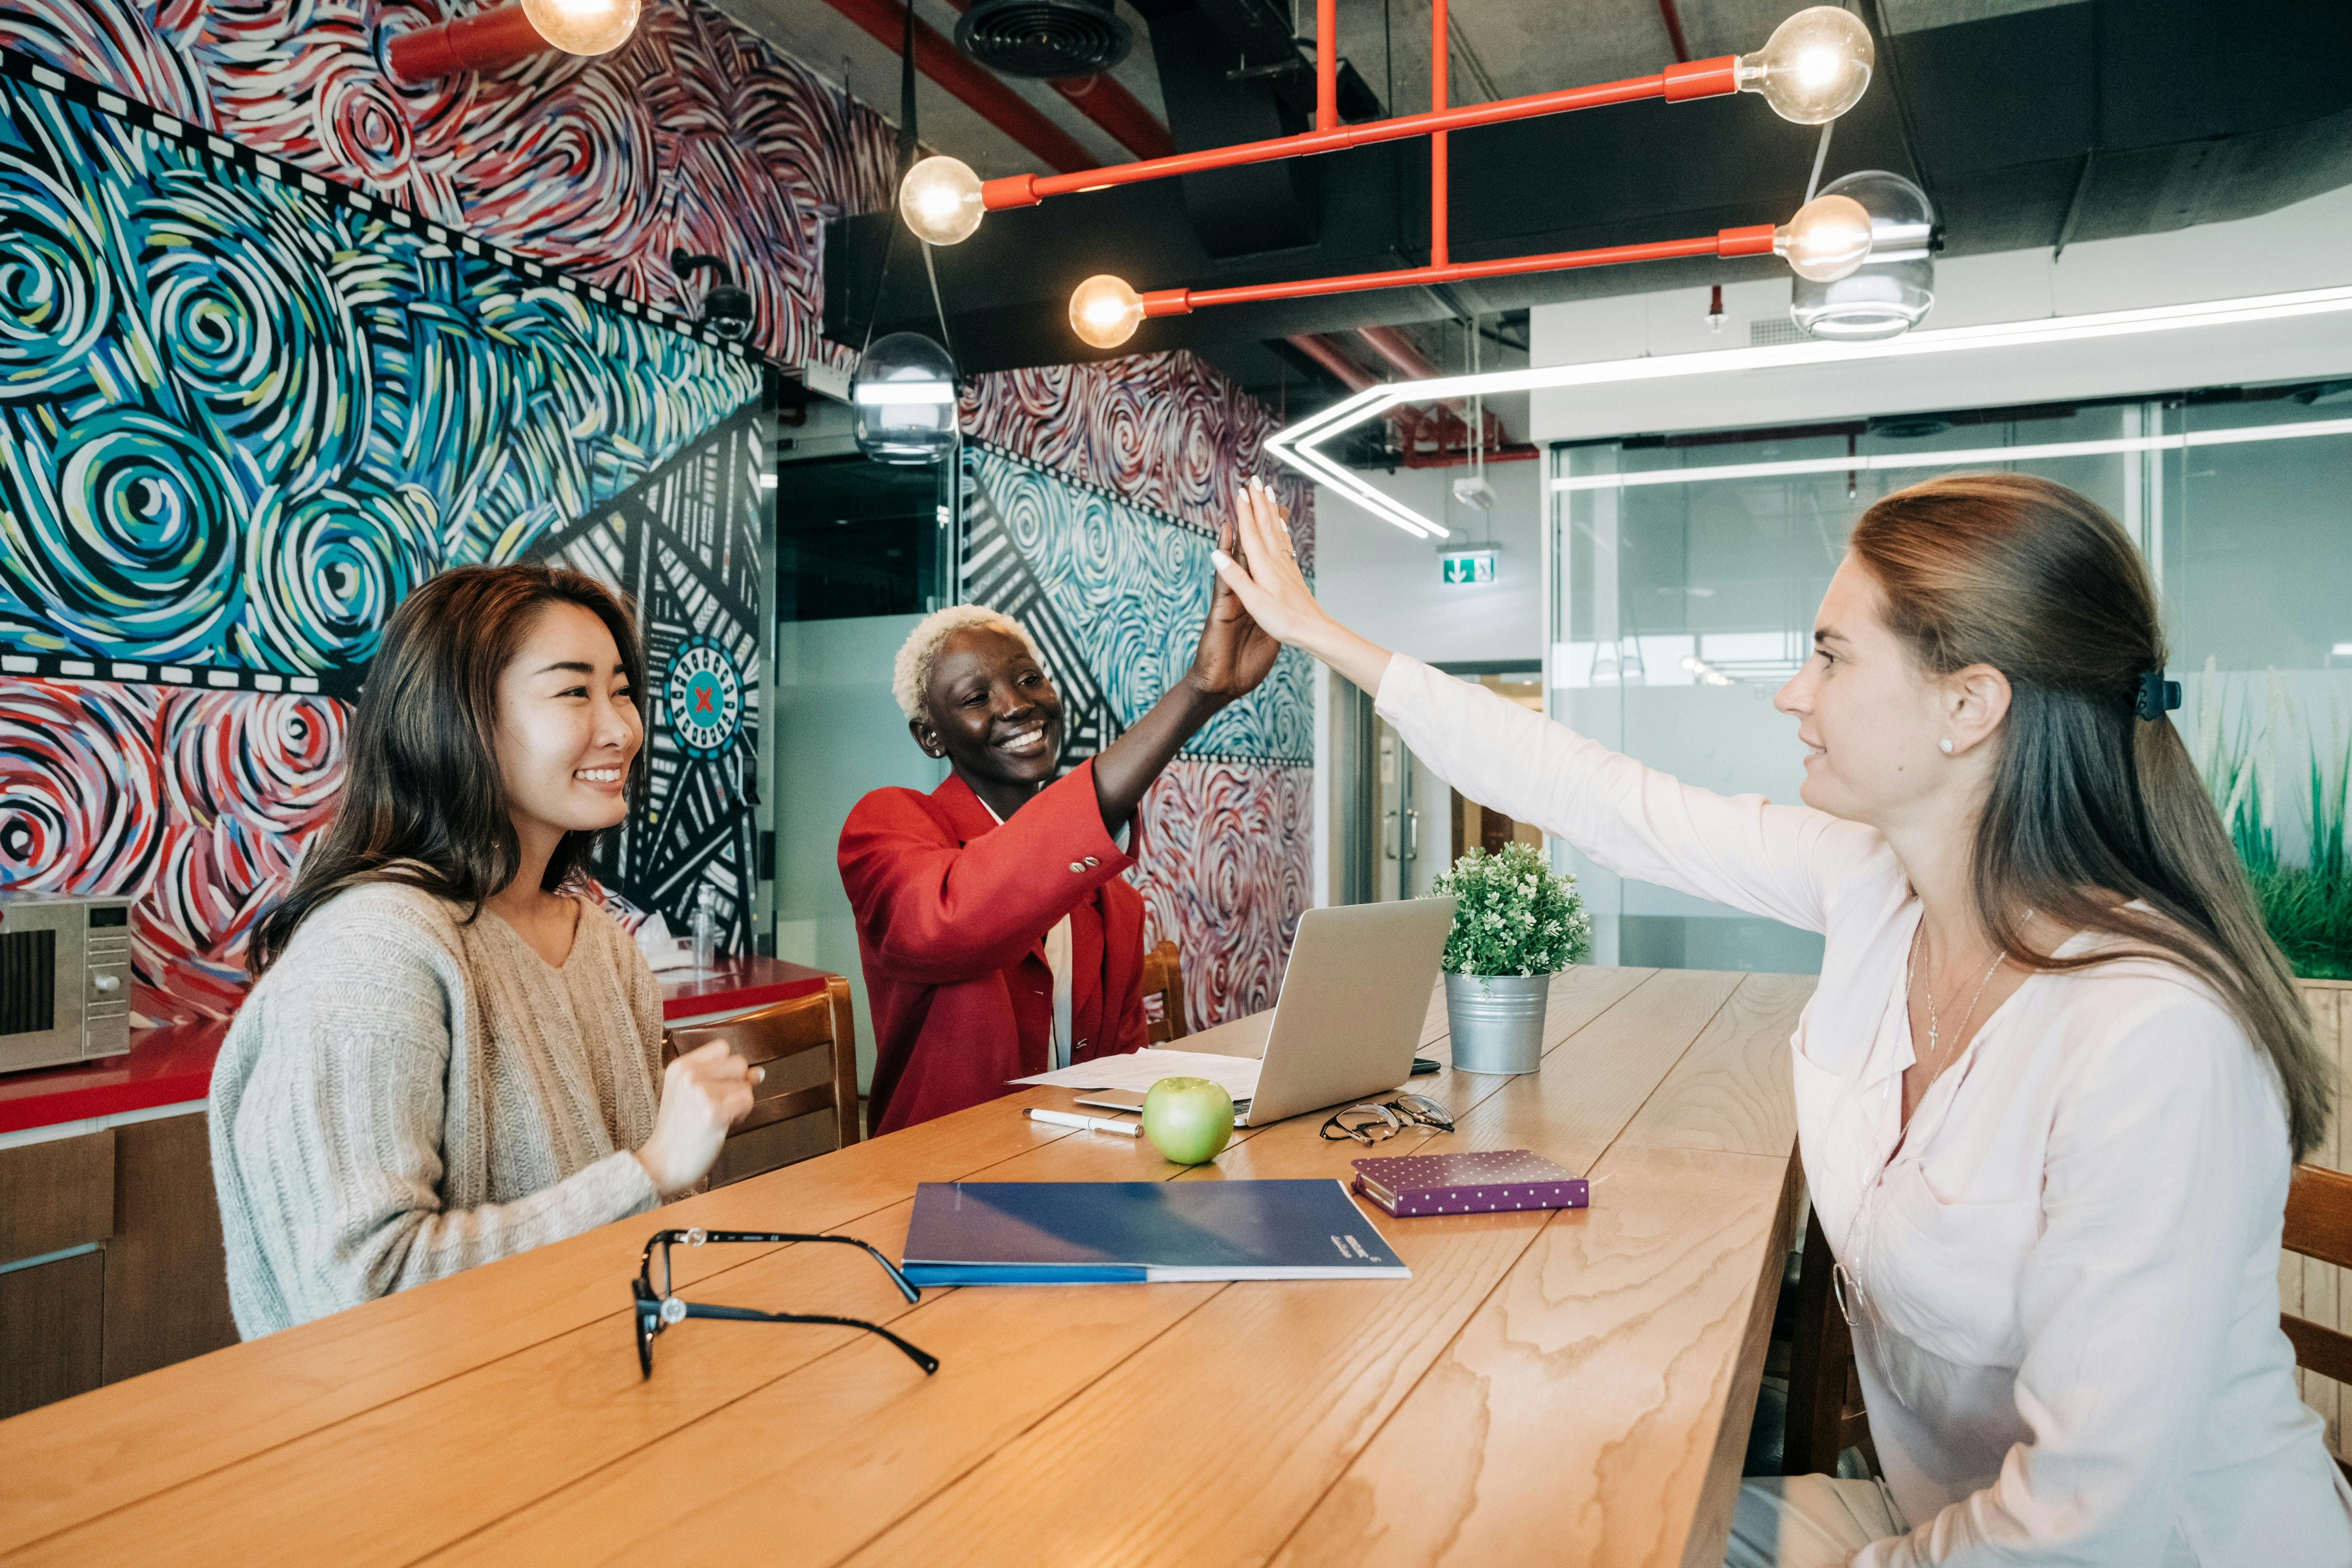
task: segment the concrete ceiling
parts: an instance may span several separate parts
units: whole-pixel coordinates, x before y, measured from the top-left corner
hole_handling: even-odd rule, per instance
[[[1938,204],[1954,256],[2153,231],[2252,214],[2352,180],[2352,5],[2333,0],[1852,0],[1880,38],[1880,69],[1864,101],[1837,127],[1827,174],[1882,166],[1917,177]],[[1116,271],[1144,287],[1255,282],[1415,265],[1425,229],[1425,143],[1397,143],[1318,159],[1288,219],[1301,237],[1241,251],[1209,232],[1191,181],[1129,187],[992,216],[976,238],[937,255],[960,350],[976,370],[1086,356],[1064,324],[1068,285],[1090,270]],[[1783,215],[1801,200],[1815,137],[1745,99],[1671,107],[1648,103],[1455,135],[1454,254],[1467,260],[1701,233]],[[1148,324],[1123,353],[1189,345],[1281,396],[1304,365],[1266,348],[1291,333],[1492,315],[1544,301],[1689,283],[1699,264],[1679,262],[1239,307]],[[1659,0],[1454,0],[1450,97],[1457,105],[1655,72],[1674,57]],[[715,0],[732,16],[896,120],[897,54],[820,0]],[[1339,0],[1340,51],[1391,113],[1428,107],[1428,0]],[[931,83],[918,79],[922,139],[993,177],[1043,167],[1004,132]],[[1757,49],[1801,0],[1674,0],[1693,58]],[[1166,124],[1167,109],[1148,20],[1194,0],[1118,0],[1136,48],[1111,74]],[[1107,164],[1132,156],[1045,83],[1000,79]],[[928,329],[933,309],[918,272],[891,279],[883,326]],[[884,217],[844,221],[829,256],[877,255]],[[1175,128],[1179,146],[1209,146],[1241,138],[1215,123]],[[946,0],[914,0],[919,18],[950,37],[960,13]],[[1767,260],[1708,264],[1712,280],[1734,281],[1779,268]],[[1196,0],[1202,10],[1281,12],[1282,0]],[[1181,91],[1223,74],[1196,51]],[[1295,34],[1311,34],[1313,0],[1290,0]]]

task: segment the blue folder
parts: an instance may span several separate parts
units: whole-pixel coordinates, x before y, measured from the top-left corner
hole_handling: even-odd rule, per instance
[[[920,1184],[902,1259],[905,1276],[918,1286],[1274,1279],[1408,1279],[1410,1272],[1337,1180]]]

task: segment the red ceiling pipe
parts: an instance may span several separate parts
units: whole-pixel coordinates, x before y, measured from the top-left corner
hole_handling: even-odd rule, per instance
[[[1429,258],[1431,266],[1445,266],[1450,259],[1449,235],[1449,152],[1447,133],[1441,131],[1431,134],[1430,234]],[[1450,51],[1447,0],[1432,0],[1431,84],[1433,114],[1442,114],[1448,106],[1448,72]]]
[[[497,71],[547,51],[551,47],[530,21],[520,3],[395,35],[387,42],[385,58],[390,74],[403,86],[417,86],[459,73]]]
[[[1658,6],[1675,59],[1679,62],[1688,62],[1690,55],[1679,17],[1676,0],[1658,0]]]
[[[965,58],[937,31],[917,18],[914,23],[916,64],[922,73],[974,110],[1049,166],[1065,172],[1089,169],[1095,157],[1078,142],[983,68]],[[896,53],[900,48],[908,16],[905,7],[889,0],[827,0],[828,4]]]
[[[1324,132],[1339,127],[1338,109],[1338,79],[1337,0],[1318,0],[1316,46],[1317,68],[1317,91],[1316,129]]]
[[[1351,393],[1364,391],[1378,384],[1370,373],[1340,353],[1334,344],[1315,334],[1293,334],[1285,341],[1328,373]]]
[[[1390,327],[1374,326],[1357,329],[1359,336],[1384,360],[1409,380],[1434,379],[1441,374],[1403,334]]]
[[[1671,67],[1657,75],[1384,120],[1155,159],[1051,175],[1020,174],[984,182],[983,204],[991,211],[1034,205],[1046,197],[1212,170],[1339,151],[1358,146],[1654,98],[1682,101],[1738,91],[1736,56]],[[845,12],[855,4],[880,4],[882,0],[829,0]]]
[[[1202,307],[1469,280],[1478,279],[1678,258],[1763,255],[1773,253],[1776,226],[1770,224],[1722,229],[1716,236],[1388,271],[1204,290],[1181,289],[1144,292],[1140,297],[1146,317],[1184,314]]]
[[[1135,96],[1107,72],[1087,78],[1052,80],[1048,84],[1081,112],[1111,135],[1115,141],[1141,158],[1153,159],[1173,155],[1175,149],[1170,132]]]
[[[1129,151],[1146,160],[1171,155],[1175,150],[1170,133],[1135,97],[1106,72],[1093,76],[1049,80],[1048,85]],[[972,0],[949,0],[960,13],[968,10]]]

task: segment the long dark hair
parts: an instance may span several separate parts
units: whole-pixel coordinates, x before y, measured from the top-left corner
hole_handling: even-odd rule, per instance
[[[553,604],[572,604],[594,613],[611,633],[642,719],[647,699],[642,648],[627,599],[583,573],[541,564],[457,567],[429,579],[398,607],[387,625],[348,731],[346,781],[336,815],[307,849],[289,893],[260,921],[250,944],[247,967],[257,979],[281,955],[302,921],[327,900],[357,884],[392,880],[468,906],[467,921],[520,872],[521,854],[497,761],[498,685],[537,617]],[[585,877],[598,835],[575,830],[562,836],[541,882],[551,892]],[[635,809],[642,795],[646,758],[642,748],[633,760],[625,796]]]
[[[2293,1151],[2299,1160],[2320,1141],[2329,1096],[2309,1016],[2283,955],[2265,931],[2246,875],[2179,734],[2168,717],[2144,721],[2135,711],[2141,677],[2167,662],[2156,591],[2134,543],[2116,520],[2074,489],[2023,475],[1960,475],[1934,479],[1884,498],[1858,521],[1850,546],[1885,595],[1888,625],[1929,670],[1945,675],[1979,662],[2000,670],[2012,689],[1992,782],[1972,847],[1973,889],[1988,931],[2014,963],[2039,971],[2073,971],[2129,953],[2172,960],[2210,986],[2276,1069],[2284,1089]],[[2124,938],[2124,951],[2062,959],[2035,953],[2021,942],[2021,913],[2030,909],[2065,926]]]

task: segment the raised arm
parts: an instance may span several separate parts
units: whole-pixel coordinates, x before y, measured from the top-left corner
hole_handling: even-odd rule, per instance
[[[1801,806],[1776,805],[1755,795],[1728,798],[1685,785],[1502,698],[1372,644],[1338,623],[1316,603],[1290,549],[1287,529],[1270,496],[1255,489],[1240,498],[1242,559],[1219,552],[1216,566],[1259,625],[1285,642],[1306,649],[1370,692],[1407,746],[1465,795],[1567,841],[1612,870],[1807,929],[1822,930],[1835,889],[1853,876],[1893,864],[1882,839],[1873,831]]]

